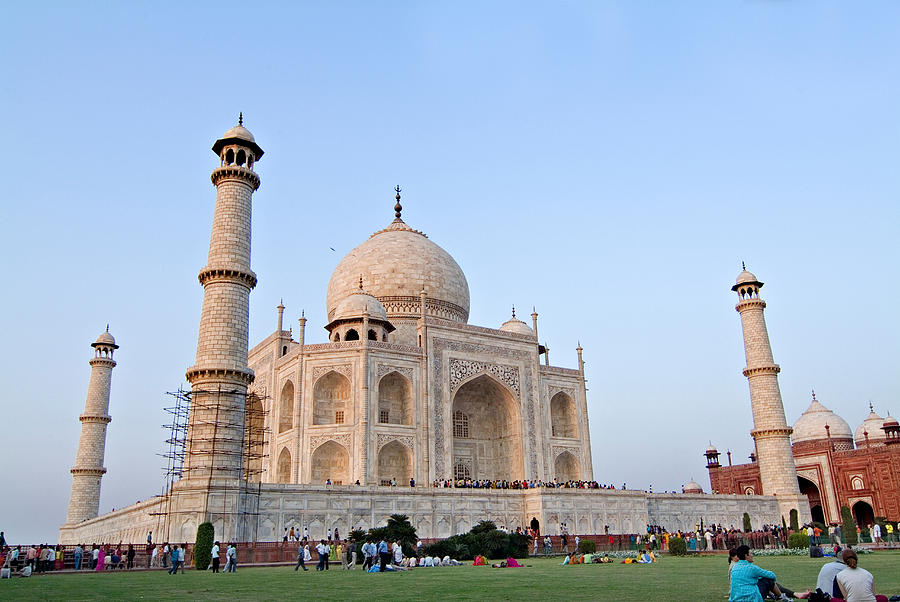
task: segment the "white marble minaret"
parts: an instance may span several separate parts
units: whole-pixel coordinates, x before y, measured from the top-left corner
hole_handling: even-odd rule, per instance
[[[243,127],[241,118],[238,125],[228,130],[211,148],[219,156],[220,164],[212,173],[211,179],[217,190],[207,264],[200,272],[198,278],[204,289],[204,294],[195,363],[187,370],[186,378],[192,385],[192,394],[184,472],[185,479],[239,479],[242,474],[242,455],[247,387],[255,378],[248,366],[249,294],[258,281],[250,266],[251,244],[251,196],[261,183],[253,168],[263,152],[247,129]]]
[[[773,495],[778,496],[782,514],[786,519],[791,509],[797,509],[801,519],[809,516],[809,503],[801,499],[790,437],[793,429],[787,425],[778,380],[779,367],[774,361],[764,316],[765,302],[759,297],[759,289],[764,285],[754,275],[744,269],[739,275],[732,289],[740,296],[736,308],[741,317],[746,359],[746,367],[743,372],[749,383],[754,426],[751,434],[755,442],[763,495]]]
[[[75,465],[71,470],[73,480],[66,520],[66,524],[74,525],[98,516],[101,480],[106,471],[103,465],[104,461],[107,425],[112,420],[108,413],[112,370],[116,365],[113,355],[118,346],[107,328],[91,346],[94,348],[94,357],[90,360],[91,374],[84,412],[79,418],[82,425]]]

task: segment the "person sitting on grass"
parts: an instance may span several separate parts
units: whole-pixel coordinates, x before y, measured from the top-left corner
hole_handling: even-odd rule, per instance
[[[771,594],[777,599],[786,600],[791,598],[802,599],[808,598],[811,592],[796,593],[776,583],[776,577],[775,573],[760,568],[753,564],[753,554],[748,545],[742,545],[729,552],[730,591],[729,602],[760,602]]]
[[[872,574],[866,570],[858,567],[858,559],[855,551],[851,549],[842,551],[842,558],[847,567],[836,575],[836,580],[845,601],[850,602],[888,602],[888,598],[883,595],[876,595],[874,591],[874,579]]]
[[[654,560],[651,556],[651,553],[646,549],[641,555],[637,562],[641,564],[649,564],[654,562]]]

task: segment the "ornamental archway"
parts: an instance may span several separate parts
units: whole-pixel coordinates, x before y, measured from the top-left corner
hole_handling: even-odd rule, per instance
[[[524,460],[520,412],[517,401],[510,391],[491,376],[483,374],[461,385],[454,395],[451,413],[453,466],[462,463],[471,466],[471,479],[491,479],[520,480],[524,478]]]

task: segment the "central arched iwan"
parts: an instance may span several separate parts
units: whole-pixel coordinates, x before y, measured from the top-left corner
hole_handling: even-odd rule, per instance
[[[463,384],[454,395],[451,414],[453,425],[465,423],[469,426],[464,430],[457,428],[452,429],[452,448],[453,466],[461,462],[472,466],[471,475],[473,479],[493,479],[520,480],[524,478],[524,460],[521,419],[517,400],[510,391],[489,375],[481,375]]]

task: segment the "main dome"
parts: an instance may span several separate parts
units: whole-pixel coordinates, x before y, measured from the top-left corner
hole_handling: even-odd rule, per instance
[[[380,301],[384,307],[389,320],[400,318],[417,318],[420,313],[420,291],[426,290],[426,314],[465,323],[468,319],[470,303],[468,285],[464,273],[451,255],[422,233],[410,227],[398,217],[386,228],[371,235],[369,239],[349,252],[335,268],[328,285],[326,303],[329,321],[333,320],[336,308],[343,299],[356,292],[360,276],[365,283],[366,292]]]

